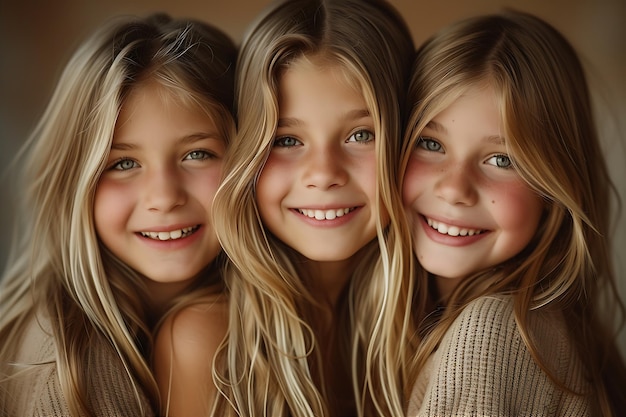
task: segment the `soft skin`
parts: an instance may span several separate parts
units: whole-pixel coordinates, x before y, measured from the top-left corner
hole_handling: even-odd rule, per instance
[[[95,224],[99,238],[117,257],[154,282],[185,284],[198,275],[219,253],[220,247],[212,225],[212,201],[219,183],[225,144],[210,117],[200,109],[190,108],[161,90],[155,82],[141,85],[131,92],[121,109],[105,171],[100,178],[95,196]]]
[[[354,254],[376,236],[375,200],[376,180],[376,161],[374,123],[361,93],[348,83],[339,68],[302,59],[288,67],[279,80],[279,118],[275,141],[257,185],[257,201],[262,219],[266,227],[282,241],[309,259],[322,262],[348,262]]]
[[[422,132],[407,167],[403,189],[403,200],[412,225],[414,251],[423,267],[439,278],[438,284],[444,298],[464,277],[498,264],[516,255],[528,244],[537,229],[543,210],[542,200],[524,181],[513,167],[507,152],[497,101],[491,88],[475,88],[470,90],[433,118]]]

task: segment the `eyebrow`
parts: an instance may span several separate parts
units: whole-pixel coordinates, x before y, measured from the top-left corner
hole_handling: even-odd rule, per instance
[[[444,126],[437,122],[433,120],[431,120],[426,124],[425,128],[428,128],[440,133],[447,133],[447,129]]]
[[[447,134],[448,132],[446,128],[441,124],[433,120],[430,120],[425,127],[433,130],[439,133]],[[499,135],[491,135],[485,137],[484,140],[489,143],[497,145],[505,145],[505,138]]]
[[[221,141],[220,135],[215,131],[210,131],[208,132],[196,132],[182,137],[178,140],[182,144],[191,144],[198,141],[206,139]],[[132,143],[122,142],[120,143],[113,143],[111,146],[111,150],[122,150],[120,151],[137,149],[140,147]]]
[[[492,144],[499,145],[504,145],[505,143],[505,138],[502,137],[498,135],[493,135],[485,138],[485,141]]]
[[[369,110],[365,109],[357,109],[347,112],[342,119],[347,120],[357,120],[371,116]],[[279,118],[277,123],[277,127],[295,127],[304,125],[303,121],[297,118]]]

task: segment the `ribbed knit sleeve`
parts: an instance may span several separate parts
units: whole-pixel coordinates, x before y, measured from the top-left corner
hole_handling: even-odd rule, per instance
[[[558,388],[536,362],[522,339],[515,321],[511,297],[495,296],[479,298],[468,305],[446,333],[439,348],[429,360],[414,387],[408,410],[409,416],[593,416],[587,396],[574,394]],[[533,313],[530,318],[531,336],[547,365],[566,386],[579,393],[588,393],[590,388],[584,377],[583,367],[568,338],[561,315],[557,313]]]
[[[61,386],[56,366],[56,349],[49,322],[43,318],[33,319],[27,329],[15,362],[15,370],[22,373],[7,386],[11,399],[0,412],[2,416],[38,417],[71,417]],[[87,390],[89,394],[89,405],[93,411],[93,417],[118,416],[153,416],[154,414],[144,393],[139,391],[143,412],[137,401],[129,376],[124,370],[120,359],[105,341],[95,341],[83,366],[88,368],[89,380]]]

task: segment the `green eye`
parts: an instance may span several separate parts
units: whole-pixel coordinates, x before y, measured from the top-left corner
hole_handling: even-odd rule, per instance
[[[354,133],[348,138],[348,142],[352,142],[367,143],[372,141],[375,139],[375,135],[371,132],[367,130],[359,130]]]
[[[422,137],[420,136],[416,145],[416,147],[419,147],[428,151],[435,152],[439,152],[443,149],[442,148],[441,144],[435,140],[431,138],[426,137]]]
[[[293,137],[289,136],[282,136],[284,137],[279,137],[274,140],[274,146],[281,147],[292,147],[301,144],[301,142]]]
[[[195,150],[191,152],[185,157],[185,159],[196,160],[208,159],[212,156],[209,152],[201,150]]]
[[[130,159],[121,159],[112,166],[112,169],[117,170],[123,171],[138,167],[139,165],[134,161]]]
[[[487,161],[488,164],[501,168],[507,169],[512,167],[512,161],[509,156],[508,156],[504,154],[498,154],[500,155],[495,155],[489,158]]]

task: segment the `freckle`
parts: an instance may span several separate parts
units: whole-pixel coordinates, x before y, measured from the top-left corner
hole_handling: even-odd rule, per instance
[[[495,204],[495,200],[491,200],[493,201],[490,203]]]

